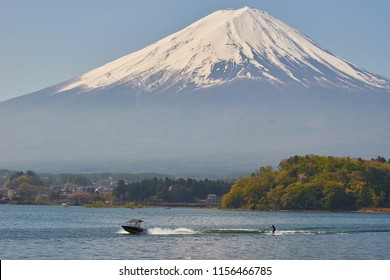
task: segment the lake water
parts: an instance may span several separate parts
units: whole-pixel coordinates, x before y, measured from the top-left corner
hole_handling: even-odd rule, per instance
[[[162,208],[144,208],[138,209],[116,208],[94,208],[51,206],[34,206],[0,205],[0,259],[74,259],[78,260],[91,259],[265,259],[289,260],[332,259],[344,260],[349,259],[390,259],[390,214],[348,213],[256,212],[177,208],[166,209]],[[147,222],[143,225],[149,229],[145,234],[137,235],[127,234],[120,225],[133,218],[140,218]],[[270,227],[273,223],[278,230],[272,236]]]

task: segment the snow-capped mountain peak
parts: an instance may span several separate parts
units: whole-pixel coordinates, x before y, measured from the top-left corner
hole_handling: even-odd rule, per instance
[[[42,162],[57,172],[69,171],[68,166],[78,172],[83,164],[87,171],[97,166],[106,172],[108,167],[130,171],[170,173],[174,170],[186,170],[187,174],[193,174],[194,170],[210,173],[212,169],[237,171],[241,166],[246,173],[256,169],[261,161],[265,164],[276,163],[282,158],[298,154],[324,154],[368,158],[390,150],[390,94],[389,81],[355,66],[333,55],[301,33],[262,11],[246,7],[241,9],[218,11],[167,37],[143,49],[118,59],[72,80],[20,97],[0,103],[0,130],[5,132],[0,139],[0,164],[18,170],[31,168],[34,162],[39,170]],[[18,163],[25,163],[23,169]]]
[[[342,59],[335,56],[295,29],[269,15],[266,12],[248,7],[244,7],[240,9],[230,9],[217,11],[203,18],[180,31],[169,36],[139,51],[130,54],[89,72],[70,81],[60,88],[60,92],[80,87],[81,92],[121,84],[125,84],[137,90],[144,91],[151,91],[170,88],[175,92],[188,88],[209,87],[237,79],[253,79],[280,85],[300,84],[306,87],[317,86],[358,89],[377,88],[390,90],[389,81],[379,76],[370,73]]]

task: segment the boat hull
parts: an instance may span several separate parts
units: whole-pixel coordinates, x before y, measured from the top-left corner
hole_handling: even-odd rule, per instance
[[[136,227],[124,225],[122,225],[122,227],[125,231],[130,233],[131,234],[139,234],[143,232],[144,230],[144,229],[140,227]]]

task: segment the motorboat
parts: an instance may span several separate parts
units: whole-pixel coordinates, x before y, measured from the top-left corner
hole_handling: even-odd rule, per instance
[[[146,229],[142,227],[141,228],[141,223],[144,222],[143,220],[139,219],[132,219],[123,224],[122,227],[123,229],[131,234],[139,234],[145,231]]]

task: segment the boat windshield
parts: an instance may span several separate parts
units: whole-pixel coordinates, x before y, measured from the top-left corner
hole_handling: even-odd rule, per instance
[[[140,223],[144,221],[140,219],[132,219],[128,221],[127,224],[131,224],[135,225],[140,226]]]

